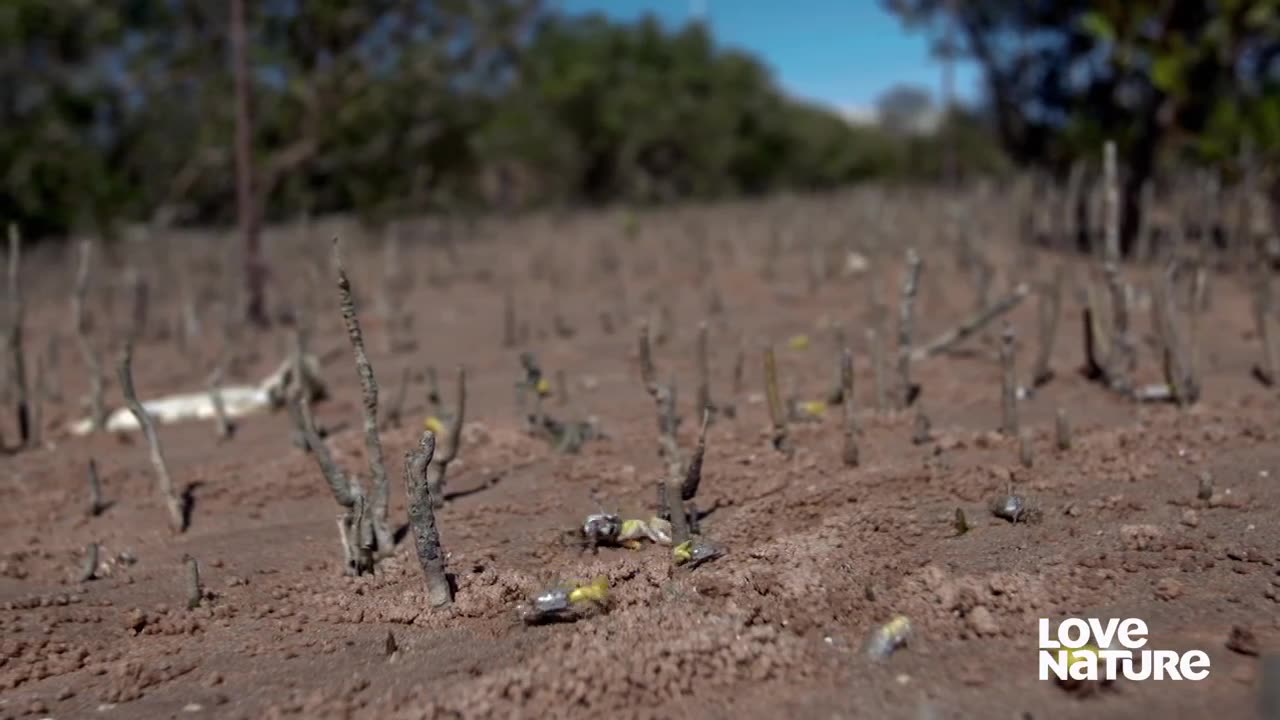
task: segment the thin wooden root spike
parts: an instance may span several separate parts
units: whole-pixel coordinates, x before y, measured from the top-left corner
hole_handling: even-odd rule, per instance
[[[377,406],[378,400],[378,388],[373,369],[368,358],[349,279],[342,261],[339,239],[333,238],[333,256],[337,277],[341,314],[353,352],[357,373],[361,384],[365,445],[373,487],[370,511],[376,554],[381,556],[390,553],[393,548],[392,536],[387,523],[389,488],[382,447],[379,434]]]
[[[89,506],[89,514],[95,517],[100,515],[108,508],[109,503],[104,500],[101,484],[95,460],[91,457],[88,464],[88,477],[90,501]]]
[[[1253,368],[1253,376],[1265,386],[1270,387],[1275,384],[1278,370],[1275,343],[1275,337],[1272,331],[1272,293],[1270,271],[1260,272],[1255,282],[1253,307],[1256,331],[1262,347],[1262,362]]]
[[[794,454],[794,448],[790,442],[787,423],[787,414],[780,397],[777,374],[776,358],[772,346],[765,346],[763,354],[764,376],[767,402],[772,426],[772,434],[771,441],[774,448],[790,459]]]
[[[305,394],[296,387],[287,399],[286,406],[296,434],[302,438],[302,444],[316,462],[336,501],[346,512],[337,519],[344,556],[344,566],[348,574],[361,575],[372,571],[374,562],[371,555],[361,541],[362,535],[360,524],[364,505],[363,491],[354,480],[350,480],[333,459],[325,442],[319,435],[306,408]]]
[[[198,562],[192,555],[184,555],[184,562],[186,570],[187,588],[187,605],[188,609],[195,609],[202,603],[204,594]]]
[[[502,346],[505,348],[514,348],[517,344],[517,331],[516,306],[514,297],[510,289],[504,290],[503,303],[503,327]]]
[[[1133,363],[1129,339],[1129,314],[1125,286],[1120,277],[1118,265],[1108,262],[1104,268],[1112,314],[1111,323],[1110,356],[1105,358],[1107,375],[1113,387],[1124,389],[1130,388],[1132,384],[1129,378]]]
[[[924,445],[933,442],[932,427],[932,423],[923,404],[917,404],[913,421],[912,438],[913,445]]]
[[[466,370],[460,365],[457,370],[457,381],[456,390],[457,406],[455,411],[451,416],[450,424],[447,430],[448,444],[446,451],[435,455],[434,460],[428,464],[427,473],[428,491],[436,507],[440,507],[444,500],[444,491],[449,464],[456,458],[462,443],[467,398],[466,385]]]
[[[640,322],[638,333],[638,340],[639,358],[642,382],[651,396],[656,396],[658,391],[656,371],[653,363],[650,336],[650,330],[648,321]]]
[[[1055,422],[1056,445],[1059,451],[1065,451],[1070,449],[1072,444],[1072,437],[1070,423],[1065,411],[1060,408],[1056,411]]]
[[[853,356],[851,349],[846,347],[841,351],[840,362],[840,384],[842,400],[841,404],[843,416],[843,438],[842,461],[846,467],[856,467],[860,461],[860,454],[856,436],[857,432],[856,407],[854,400],[854,379]]]
[[[153,420],[137,397],[134,387],[131,370],[132,356],[132,342],[126,341],[118,366],[118,377],[128,408],[144,432],[150,451],[150,458],[156,477],[157,485],[164,503],[168,511],[171,528],[178,533],[186,531],[186,520],[181,500],[175,492],[156,429]]]
[[[700,411],[707,410],[714,412],[715,407],[711,398],[710,383],[709,342],[707,322],[699,322],[695,353],[695,360],[698,376],[698,382],[695,400],[696,406]]]
[[[85,240],[79,244],[79,255],[72,295],[72,323],[78,349],[89,375],[90,389],[90,418],[94,432],[100,432],[105,426],[106,415],[105,411],[102,362],[90,341],[88,335],[88,325],[85,313],[85,304],[87,296],[93,247],[91,241]]]
[[[911,347],[914,323],[914,310],[919,284],[922,262],[918,253],[913,249],[908,249],[906,258],[907,268],[903,287],[899,320],[898,355],[899,407],[905,409],[913,403],[919,392],[919,386],[912,383],[910,373],[912,357]]]
[[[405,452],[405,477],[409,502],[409,522],[415,537],[416,552],[426,581],[428,601],[432,607],[443,607],[452,603],[453,595],[446,570],[433,508],[435,503],[431,495],[426,470],[431,464],[435,449],[435,435],[427,430],[422,436],[418,448]]]
[[[702,477],[702,468],[706,447],[706,433],[710,420],[710,412],[704,410],[697,444],[688,464],[685,476],[680,488],[680,495],[683,501],[690,501],[695,499]]]
[[[16,225],[11,223],[9,227],[8,284],[6,342],[9,358],[9,370],[12,374],[11,381],[17,393],[15,410],[20,439],[23,447],[33,447],[33,434],[31,425],[30,390],[27,383],[23,338],[25,305],[21,290],[21,238]]]
[[[227,415],[221,389],[223,371],[220,364],[214,371],[210,378],[209,387],[210,400],[214,410],[216,419],[216,432],[219,440],[226,440],[232,437],[236,429],[236,425]]]
[[[1062,297],[1064,281],[1064,271],[1060,266],[1055,273],[1052,281],[1040,295],[1038,308],[1039,336],[1038,352],[1033,369],[1031,383],[1032,387],[1042,387],[1053,379],[1052,358],[1061,311]]]
[[[396,395],[383,420],[383,427],[388,428],[399,428],[403,422],[404,408],[412,375],[410,368],[404,367],[402,372]]]
[[[88,582],[96,579],[99,562],[99,546],[97,542],[92,542],[86,547],[85,560],[81,572],[78,578],[78,582]]]
[[[880,334],[874,329],[868,328],[866,332],[867,342],[871,352],[875,398],[875,408],[878,413],[887,410],[887,382],[885,376],[885,368],[883,347]]]
[[[1018,431],[1017,398],[1015,363],[1015,336],[1012,326],[1006,323],[1001,339],[1000,354],[1002,369],[1002,431],[1010,435],[1016,435]]]
[[[647,322],[641,322],[639,326],[638,345],[642,383],[654,402],[657,415],[657,427],[660,452],[667,465],[667,478],[684,476],[684,459],[679,447],[676,435],[679,423],[676,413],[676,391],[674,379],[666,386],[658,383],[656,370],[652,357],[649,327]]]
[[[1171,263],[1163,276],[1161,286],[1161,301],[1157,306],[1158,314],[1165,351],[1165,370],[1166,382],[1171,392],[1173,400],[1180,406],[1186,406],[1198,402],[1200,391],[1191,359],[1193,355],[1189,348],[1187,339],[1182,333],[1173,315],[1176,307],[1174,284],[1174,278],[1176,271],[1176,263]]]

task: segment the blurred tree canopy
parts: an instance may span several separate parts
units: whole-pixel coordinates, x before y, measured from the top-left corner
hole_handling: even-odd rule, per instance
[[[875,176],[937,173],[936,138],[900,138],[846,120],[835,111],[789,98],[755,57],[718,46],[702,23],[671,29],[651,19],[623,24],[599,16],[569,17],[550,12],[536,0],[259,0],[246,4],[254,121],[255,190],[268,219],[296,214],[353,211],[372,221],[413,212],[481,205],[516,207],[539,203],[646,202],[764,192],[780,188],[817,189]],[[226,3],[194,0],[5,0],[0,12],[0,218],[18,222],[31,237],[80,229],[106,232],[119,223],[228,223],[234,215],[233,92]],[[989,143],[982,143],[973,165],[999,164]],[[976,118],[958,113],[951,120],[968,128],[978,127]]]
[[[1096,156],[1105,139],[1116,140],[1126,165],[1124,236],[1132,239],[1138,220],[1137,204],[1142,186],[1161,166],[1190,162],[1224,164],[1228,173],[1240,175],[1243,160],[1264,161],[1280,158],[1280,0],[886,0],[885,6],[910,26],[931,28],[940,40],[955,40],[953,49],[981,66],[988,106],[1003,147],[1020,163],[1046,163],[1062,172],[1078,156]]]

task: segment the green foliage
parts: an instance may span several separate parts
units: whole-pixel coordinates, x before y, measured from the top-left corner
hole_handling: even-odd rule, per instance
[[[885,5],[909,26],[929,28],[940,35],[950,28],[961,37],[962,54],[980,64],[992,94],[989,100],[1004,146],[1021,161],[1064,163],[1083,154],[1095,156],[1104,139],[1116,139],[1128,153],[1130,164],[1143,172],[1158,162],[1188,159],[1213,162],[1236,154],[1250,137],[1257,152],[1280,154],[1274,116],[1280,65],[1280,3],[1275,0],[1075,0],[1015,3],[987,0],[954,3],[943,0],[886,0]]]
[[[848,122],[833,110],[786,97],[763,64],[748,54],[719,47],[701,23],[671,29],[650,18],[626,25],[597,16],[568,17],[544,11],[535,0],[370,0],[363,2],[264,0],[246,4],[253,95],[254,189],[269,220],[304,213],[354,212],[371,221],[424,210],[450,210],[469,205],[602,202],[650,203],[679,198],[710,198],[791,188],[821,189],[876,176],[938,176],[941,140],[889,133]],[[61,233],[80,223],[107,232],[115,222],[228,223],[235,217],[232,145],[235,121],[226,6],[199,0],[10,0],[0,8],[0,110],[0,217],[17,220],[30,236]],[[977,124],[968,139],[989,151]]]

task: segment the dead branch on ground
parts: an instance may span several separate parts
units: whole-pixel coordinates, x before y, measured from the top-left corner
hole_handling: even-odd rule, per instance
[[[978,333],[995,320],[1014,309],[1025,297],[1029,292],[1029,285],[1019,284],[1014,290],[990,305],[980,310],[955,327],[937,336],[924,345],[911,350],[911,361],[918,361],[949,351],[961,342]]]

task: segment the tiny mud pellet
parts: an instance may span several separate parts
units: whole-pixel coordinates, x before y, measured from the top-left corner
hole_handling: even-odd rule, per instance
[[[880,661],[886,659],[896,651],[907,644],[910,638],[912,627],[909,619],[905,616],[899,615],[873,632],[867,644],[867,653],[869,658],[874,661]]]

